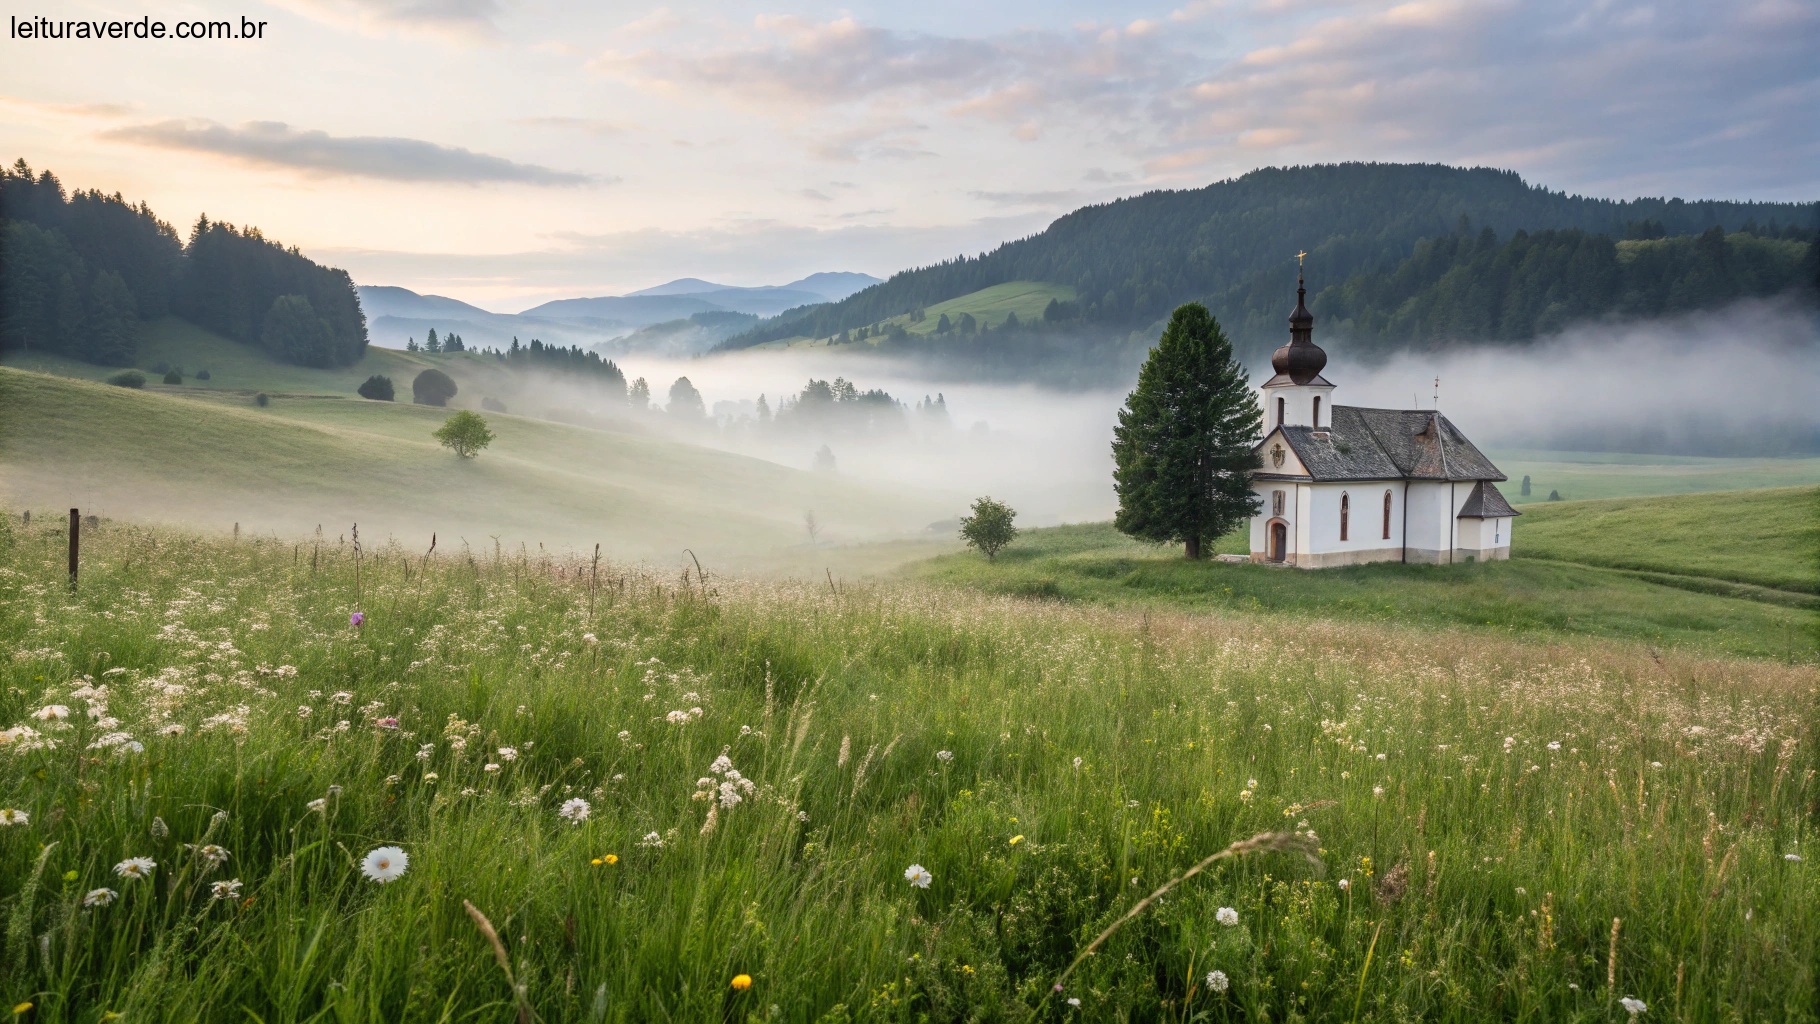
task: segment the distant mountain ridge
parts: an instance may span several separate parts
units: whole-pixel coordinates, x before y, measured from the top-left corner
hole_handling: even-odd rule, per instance
[[[696,278],[684,278],[622,295],[550,300],[515,314],[497,313],[445,296],[418,293],[398,286],[361,285],[358,291],[375,343],[402,348],[410,339],[422,340],[430,329],[459,334],[470,347],[506,347],[514,337],[526,342],[533,337],[563,346],[597,347],[619,340],[613,351],[641,351],[640,344],[649,341],[667,354],[691,353],[711,346],[726,337],[728,320],[713,318],[714,313],[772,317],[787,310],[837,301],[881,279],[855,272],[820,272],[782,286],[739,287],[723,285]],[[643,328],[672,323],[670,330],[644,335]],[[706,315],[715,327],[701,330],[697,315]]]

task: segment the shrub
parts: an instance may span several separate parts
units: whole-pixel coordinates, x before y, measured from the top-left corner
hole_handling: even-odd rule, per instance
[[[487,396],[482,399],[481,405],[483,410],[504,413],[508,411],[506,405],[501,401],[491,396]]]
[[[207,381],[211,379],[210,371],[203,369],[196,372],[195,379],[201,381]]]
[[[257,407],[267,407],[270,403],[270,398],[265,392],[260,392],[255,395],[254,401]]]
[[[169,385],[179,385],[183,383],[183,376],[178,370],[172,369],[164,374],[162,378],[162,383]]]
[[[1553,502],[1563,500],[1558,490],[1551,490],[1547,500]]]
[[[996,552],[1012,541],[1019,533],[1013,524],[1016,514],[1010,507],[989,497],[981,497],[972,504],[972,515],[961,519],[960,536],[971,546],[985,554],[990,562],[995,559]]]
[[[106,379],[107,383],[118,386],[130,388],[143,388],[147,381],[145,374],[135,370],[128,370],[114,374]]]
[[[372,375],[358,387],[357,392],[361,397],[371,400],[380,401],[394,401],[395,391],[393,383],[388,376],[380,375]]]
[[[494,434],[490,431],[484,418],[471,411],[463,410],[450,417],[433,435],[446,447],[450,448],[460,457],[473,458],[494,439]]]
[[[433,368],[424,370],[413,381],[413,403],[442,407],[457,394],[458,388],[454,381],[443,371]]]

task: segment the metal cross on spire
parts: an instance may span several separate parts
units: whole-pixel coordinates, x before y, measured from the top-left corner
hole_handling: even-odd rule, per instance
[[[1304,257],[1308,254],[1304,251],[1299,251],[1296,255],[1299,267],[1302,265]]]

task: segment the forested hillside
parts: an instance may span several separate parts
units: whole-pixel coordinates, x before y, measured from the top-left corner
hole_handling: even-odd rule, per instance
[[[260,346],[286,362],[315,367],[343,366],[359,360],[367,345],[365,320],[348,273],[314,263],[297,251],[265,238],[258,230],[200,219],[185,246],[173,227],[144,205],[94,191],[67,193],[50,171],[34,174],[23,160],[0,172],[0,348],[46,351],[108,366],[133,363],[139,322],[175,313],[245,344]]]
[[[1352,164],[1264,169],[1195,190],[1154,192],[1074,211],[1042,232],[987,253],[902,272],[841,302],[792,311],[726,343],[735,348],[793,336],[829,337],[1007,281],[1044,281],[1072,287],[1079,297],[1074,318],[1105,331],[1126,331],[1152,324],[1181,302],[1203,300],[1250,353],[1280,341],[1292,282],[1293,253],[1306,249],[1309,280],[1316,292],[1362,275],[1394,276],[1423,240],[1465,235],[1477,247],[1481,238],[1512,238],[1516,232],[1571,231],[1618,240],[1636,235],[1695,236],[1716,227],[1733,234],[1751,225],[1765,237],[1802,242],[1816,230],[1813,205],[1648,198],[1620,201],[1571,196],[1527,184],[1514,172],[1437,165]],[[1670,311],[1679,299],[1652,281],[1630,308],[1643,313]],[[1813,259],[1791,245],[1767,252],[1789,281],[1801,274],[1788,260]],[[1645,260],[1631,277],[1641,280],[1658,266]],[[1376,299],[1383,286],[1360,286],[1354,293]],[[1348,307],[1353,318],[1369,323],[1365,308]]]
[[[1718,225],[1697,235],[1620,240],[1579,230],[1523,232],[1502,243],[1490,229],[1419,241],[1412,256],[1386,272],[1368,272],[1319,291],[1310,304],[1326,331],[1340,335],[1359,353],[1437,347],[1469,341],[1518,341],[1559,331],[1571,322],[1606,317],[1649,317],[1711,308],[1742,298],[1775,295],[1796,286],[1813,246],[1791,225],[1768,237],[1770,230],[1754,224],[1728,235]]]

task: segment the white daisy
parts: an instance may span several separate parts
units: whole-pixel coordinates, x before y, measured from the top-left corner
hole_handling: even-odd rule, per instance
[[[1237,926],[1240,920],[1238,912],[1234,908],[1228,907],[1221,907],[1216,912],[1216,920],[1223,926],[1230,927]]]
[[[1646,1012],[1647,1006],[1644,1001],[1627,996],[1620,1000],[1620,1005],[1634,1018]]]
[[[915,887],[925,889],[929,888],[932,882],[932,874],[920,864],[913,863],[904,872],[905,879]]]
[[[115,890],[108,888],[97,888],[89,891],[82,899],[82,905],[90,907],[108,905],[116,899],[118,894]]]
[[[585,798],[575,797],[563,802],[557,812],[558,816],[579,825],[591,816],[591,805]]]
[[[34,712],[32,717],[42,721],[62,720],[69,717],[69,708],[64,705],[48,705]]]
[[[149,878],[157,866],[151,858],[143,857],[133,857],[118,863],[114,868],[115,873],[122,878],[133,879]]]
[[[1223,971],[1215,970],[1208,973],[1205,980],[1209,990],[1219,994],[1227,991],[1230,983],[1227,975]]]
[[[203,863],[205,870],[212,870],[227,861],[231,856],[229,851],[217,844],[207,844],[195,850],[196,857]]]
[[[236,879],[215,882],[211,884],[211,900],[230,900],[239,898],[242,886],[242,881]]]
[[[12,808],[0,809],[0,826],[23,826],[29,824],[30,816],[28,812]]]
[[[371,851],[364,858],[361,867],[362,873],[371,880],[383,884],[396,879],[404,874],[408,867],[409,859],[405,851],[395,846],[382,846]]]

